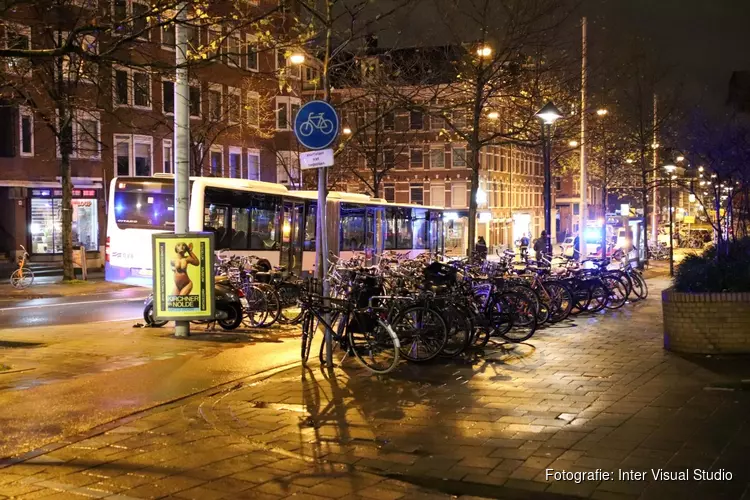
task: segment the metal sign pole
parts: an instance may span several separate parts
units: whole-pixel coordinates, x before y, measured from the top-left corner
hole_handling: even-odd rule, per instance
[[[190,132],[189,105],[189,89],[187,64],[188,38],[187,28],[185,24],[187,20],[187,4],[183,2],[179,4],[176,19],[176,79],[174,87],[174,153],[175,157],[174,198],[174,234],[184,234],[188,233],[189,195],[189,136]],[[175,321],[175,336],[180,337],[187,337],[190,333],[190,321]]]

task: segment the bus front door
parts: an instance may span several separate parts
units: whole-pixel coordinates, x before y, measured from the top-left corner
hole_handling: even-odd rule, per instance
[[[294,272],[297,276],[301,276],[302,266],[302,251],[303,253],[302,228],[304,211],[304,207],[303,203],[285,201],[284,206],[282,232],[281,259],[281,265],[286,267],[290,271]]]

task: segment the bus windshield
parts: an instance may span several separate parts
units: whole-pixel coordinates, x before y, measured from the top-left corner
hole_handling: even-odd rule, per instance
[[[115,219],[118,228],[122,229],[135,228],[140,229],[167,230],[174,230],[174,189],[172,181],[161,181],[123,180],[117,182],[114,195]]]

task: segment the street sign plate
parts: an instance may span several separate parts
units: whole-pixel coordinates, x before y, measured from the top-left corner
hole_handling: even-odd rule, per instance
[[[335,110],[331,105],[324,101],[315,100],[307,103],[298,110],[294,123],[294,132],[300,144],[309,149],[317,150],[327,148],[335,139],[338,134],[339,128],[339,120]]]
[[[300,165],[302,170],[329,167],[334,165],[334,153],[332,148],[300,153]]]

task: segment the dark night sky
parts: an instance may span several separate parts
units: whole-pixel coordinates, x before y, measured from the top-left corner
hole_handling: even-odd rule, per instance
[[[700,100],[713,106],[723,103],[726,98],[729,79],[733,70],[750,70],[750,0],[582,0],[579,15],[586,15],[589,19],[590,53],[616,51],[621,47],[628,47],[637,38],[641,40],[641,46],[653,47],[655,58],[670,68],[671,78],[684,86],[685,98],[691,101]],[[396,24],[401,33],[391,40],[384,39],[385,44],[418,45],[438,42],[440,36],[434,32],[443,24],[436,16],[431,0],[425,0],[408,16],[400,16]],[[432,33],[430,42],[423,39],[426,33]]]

